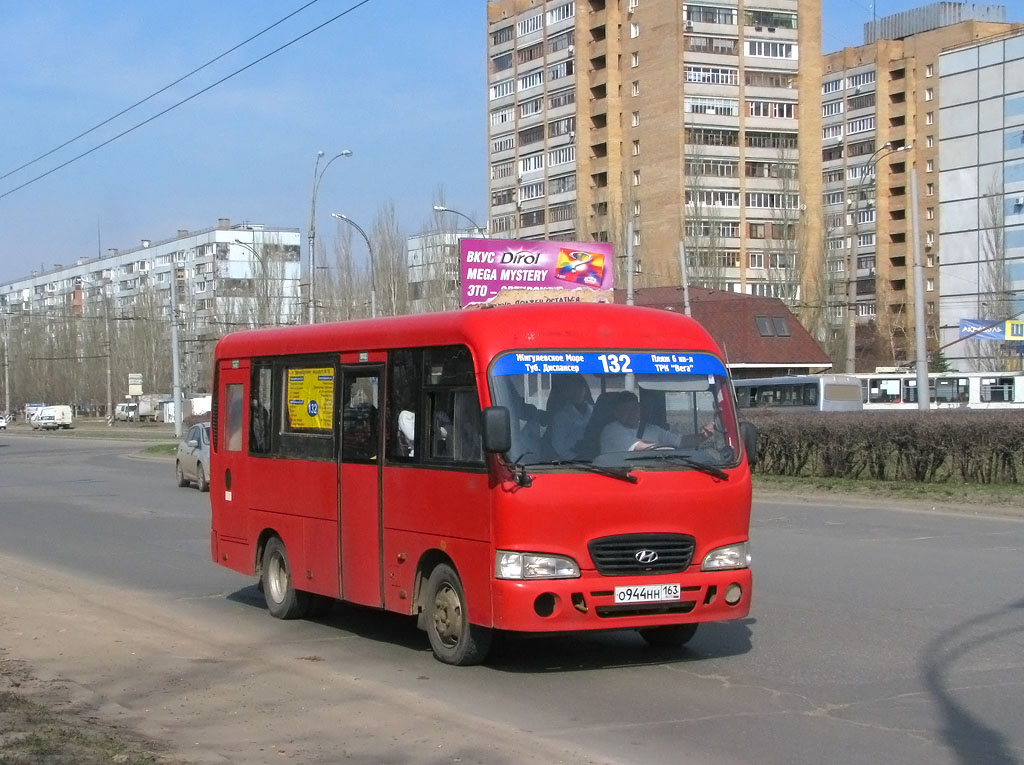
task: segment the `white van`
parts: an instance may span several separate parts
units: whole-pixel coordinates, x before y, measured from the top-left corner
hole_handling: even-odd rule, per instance
[[[73,414],[70,406],[65,405],[45,406],[38,411],[31,421],[33,429],[41,429],[45,430],[62,428],[69,429],[73,427]]]
[[[131,402],[119,403],[115,406],[115,420],[120,421],[136,421],[138,418],[138,404]]]

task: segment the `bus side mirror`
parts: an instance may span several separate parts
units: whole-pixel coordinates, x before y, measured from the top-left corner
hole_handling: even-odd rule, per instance
[[[511,419],[509,409],[503,406],[488,406],[483,411],[483,443],[484,451],[488,453],[505,453],[511,449]]]
[[[756,463],[758,456],[758,432],[756,426],[750,422],[744,421],[740,423],[740,432],[744,447],[747,454],[748,462],[751,466]]]

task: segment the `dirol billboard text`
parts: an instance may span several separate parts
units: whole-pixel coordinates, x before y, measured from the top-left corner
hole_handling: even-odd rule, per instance
[[[464,307],[488,304],[546,302],[611,302],[613,286],[612,244],[601,242],[587,243],[573,242],[476,239],[461,239],[460,244],[461,268],[461,300]]]

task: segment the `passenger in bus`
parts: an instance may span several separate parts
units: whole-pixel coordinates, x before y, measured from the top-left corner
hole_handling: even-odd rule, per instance
[[[612,408],[614,419],[603,427],[601,434],[601,453],[642,450],[658,446],[669,446],[673,447],[696,446],[714,433],[714,422],[706,422],[696,435],[683,436],[651,423],[642,423],[640,403],[636,395],[630,391],[619,392]]]
[[[397,434],[401,456],[406,456],[410,457],[414,456],[415,434],[415,413],[410,409],[403,409],[398,413],[397,424]]]
[[[578,457],[584,432],[594,409],[590,390],[584,377],[578,374],[552,376],[552,389],[548,399],[547,411],[550,418],[550,424],[545,436],[556,458],[563,459],[574,459]]]

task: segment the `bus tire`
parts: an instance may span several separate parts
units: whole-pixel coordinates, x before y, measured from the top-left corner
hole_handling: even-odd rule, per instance
[[[185,478],[180,461],[176,462],[176,479],[178,487],[187,487],[189,483],[188,479]]]
[[[308,610],[308,595],[295,589],[293,585],[290,565],[284,543],[279,537],[274,536],[267,541],[262,558],[261,575],[264,596],[270,615],[280,619],[295,619],[304,617]]]
[[[695,635],[699,626],[696,622],[691,624],[669,625],[657,627],[645,628],[638,630],[640,635],[650,647],[659,649],[678,648],[689,642]]]
[[[446,564],[439,564],[434,568],[427,583],[425,606],[427,612],[426,629],[433,654],[440,662],[460,666],[479,664],[485,659],[491,644],[492,630],[471,624],[468,620],[464,590],[460,579],[454,569]]]

